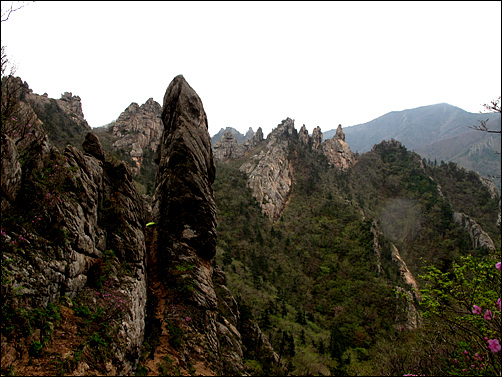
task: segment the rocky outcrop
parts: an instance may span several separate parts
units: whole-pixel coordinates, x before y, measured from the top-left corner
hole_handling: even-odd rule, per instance
[[[246,139],[242,145],[245,153],[253,149],[259,145],[260,145],[264,138],[263,132],[261,127],[260,126],[256,132],[257,133],[253,133],[252,137]],[[248,132],[249,133],[245,135],[247,135],[250,133]]]
[[[312,149],[317,150],[320,148],[322,142],[323,136],[323,134],[319,126],[317,126],[313,131],[312,135],[312,139],[311,143]]]
[[[115,271],[108,281],[104,292],[111,292],[123,302],[122,307],[117,300],[111,303],[114,314],[110,318],[118,321],[115,339],[109,345],[113,351],[109,359],[115,364],[114,371],[119,374],[131,373],[135,365],[144,333],[146,294],[146,284],[144,260],[145,246],[143,230],[144,222],[141,199],[135,189],[130,171],[121,161],[106,160],[96,135],[87,135],[84,147],[85,153],[69,145],[63,152],[41,139],[39,148],[33,148],[31,158],[22,165],[22,186],[18,186],[19,166],[16,162],[16,147],[5,138],[6,149],[2,148],[2,169],[11,170],[5,173],[11,182],[6,181],[9,205],[3,215],[11,219],[2,223],[2,272],[6,268],[11,278],[2,287],[2,297],[7,309],[15,319],[24,310],[38,309],[43,311],[49,304],[58,305],[62,301],[71,307],[73,299],[97,310],[100,296],[96,297],[100,281],[108,276],[104,266]],[[4,338],[2,332],[2,365],[5,351],[9,356],[10,364],[16,369],[25,363],[24,340]],[[120,273],[118,268],[128,265],[126,273]],[[42,335],[45,330],[41,329],[40,341],[47,344]],[[52,335],[55,342],[59,342],[57,333]],[[83,361],[74,368],[83,367]]]
[[[215,144],[213,148],[214,155],[215,159],[221,161],[225,161],[229,159],[235,159],[243,156],[244,152],[244,147],[240,146],[231,131],[226,130],[220,141]]]
[[[211,263],[216,253],[216,209],[212,187],[215,176],[215,168],[206,116],[201,100],[181,75],[174,78],[166,91],[162,115],[164,132],[155,157],[159,167],[156,183],[154,210],[156,245],[150,252],[149,260],[154,260],[152,275],[159,277],[154,289],[158,294],[153,314],[159,321],[160,345],[172,342],[175,329],[181,329],[185,334],[182,344],[176,345],[176,353],[170,353],[181,370],[187,371],[189,365],[193,365],[197,374],[210,375],[224,374],[229,375],[245,374],[243,339],[239,330],[241,326],[239,309],[235,300],[225,285],[225,274]],[[160,346],[155,349],[154,358],[163,358],[170,348]],[[166,325],[171,330],[165,331]]]
[[[301,128],[298,134],[299,138],[301,144],[308,146],[311,146],[311,139],[305,125],[305,123]]]
[[[255,142],[248,150],[249,160],[243,164],[239,169],[248,176],[248,185],[251,189],[254,197],[271,220],[277,220],[285,207],[290,190],[293,183],[293,166],[289,158],[289,145],[298,144],[323,154],[327,157],[329,164],[338,169],[345,170],[353,166],[356,161],[355,155],[350,150],[348,144],[344,142],[345,137],[340,126],[332,139],[322,142],[323,136],[320,127],[316,127],[310,137],[304,124],[297,133],[292,119],[287,118],[272,131],[267,138],[266,147],[262,148],[255,148],[259,143]],[[260,128],[255,136],[259,135]]]
[[[463,213],[455,212],[453,215],[454,222],[462,226],[467,232],[471,238],[472,244],[473,249],[480,249],[484,248],[493,251],[497,250],[491,238],[482,228],[477,222],[465,214]]]
[[[335,137],[340,140],[345,141],[345,134],[343,132],[341,124],[339,124],[335,133]]]
[[[270,219],[274,221],[278,219],[284,208],[290,191],[293,180],[293,174],[292,165],[288,155],[288,147],[291,137],[297,137],[297,133],[292,119],[287,118],[280,124],[268,135],[266,147],[250,157],[239,169],[248,176],[248,185],[251,189],[253,195],[262,208],[263,212],[268,215]]]
[[[145,153],[150,149],[152,157],[157,148],[161,138],[163,127],[161,120],[161,106],[150,97],[144,104],[140,106],[136,103],[131,103],[123,113],[109,126],[109,130],[117,140],[113,143],[113,147],[118,150],[121,150],[128,154],[132,162],[132,172],[134,176],[138,175],[144,164]]]
[[[62,97],[57,101],[59,106],[74,120],[78,122],[88,124],[84,117],[84,112],[83,114],[81,99],[79,96],[75,96],[70,92],[66,92],[60,96]]]
[[[21,185],[22,172],[18,157],[18,152],[14,140],[7,135],[3,134],[1,137],[1,170],[0,174],[1,182],[1,210],[3,214],[15,201]]]
[[[245,135],[245,139],[247,140],[252,139],[255,133],[251,127],[249,127],[249,128]]]
[[[342,130],[341,124],[339,125],[336,132],[335,136],[331,139],[326,140],[320,145],[320,149],[325,156],[327,157],[330,164],[340,170],[346,170],[353,166],[356,162],[356,158],[355,154],[351,151],[348,145],[345,141],[345,136]]]
[[[31,104],[41,119],[43,119],[42,113],[46,112],[46,109],[51,106],[51,101],[55,101],[55,103],[68,117],[78,125],[80,130],[91,131],[91,128],[85,118],[84,115],[80,96],[74,95],[70,92],[66,92],[62,94],[60,99],[53,99],[46,95],[39,95],[35,93],[30,89],[26,97],[27,101]]]
[[[217,369],[218,359],[220,352],[218,339],[219,327],[216,320],[217,312],[217,299],[212,280],[212,272],[211,261],[215,254],[216,238],[216,210],[212,185],[215,175],[215,169],[206,115],[201,100],[181,75],[174,78],[166,91],[162,114],[164,132],[156,156],[159,167],[156,183],[154,216],[157,224],[157,245],[156,256],[160,273],[164,278],[161,284],[174,289],[175,301],[163,304],[175,308],[190,306],[190,321],[177,324],[191,333],[191,339],[184,342],[180,359],[191,360],[193,365],[200,364],[211,370]],[[187,317],[182,313],[171,313],[170,318],[164,317],[164,321]]]

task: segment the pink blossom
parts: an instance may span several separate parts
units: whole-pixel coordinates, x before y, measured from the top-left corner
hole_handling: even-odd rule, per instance
[[[465,349],[464,354],[466,354],[467,356],[468,352],[467,349],[466,351]]]
[[[501,298],[498,298],[496,305],[498,305],[499,309],[500,312],[502,310],[501,307]]]
[[[473,305],[474,309],[473,310],[473,314],[480,314],[482,310],[479,306],[475,305]]]
[[[488,346],[493,353],[496,353],[500,351],[502,347],[501,346],[498,339],[489,339],[488,342]]]
[[[501,262],[497,262],[496,265],[495,265],[498,270],[501,271]]]
[[[487,309],[484,315],[484,319],[487,320],[491,320],[492,318],[492,314],[491,310]]]

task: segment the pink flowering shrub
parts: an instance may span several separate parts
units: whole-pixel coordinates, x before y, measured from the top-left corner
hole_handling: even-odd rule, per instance
[[[420,277],[426,281],[425,288],[421,290],[422,300],[420,304],[425,322],[438,331],[442,332],[443,341],[450,345],[442,351],[443,356],[439,357],[437,362],[450,364],[436,368],[443,374],[458,375],[500,375],[501,365],[501,309],[500,305],[501,283],[500,262],[494,263],[492,255],[482,258],[469,255],[461,258],[460,263],[453,263],[453,272],[445,273],[432,266],[424,269],[428,272]]]

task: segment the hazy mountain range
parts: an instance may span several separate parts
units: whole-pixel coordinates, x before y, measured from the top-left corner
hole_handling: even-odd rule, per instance
[[[479,126],[481,120],[487,120],[487,127],[491,130],[501,130],[500,113],[470,113],[458,107],[443,103],[421,107],[388,113],[368,122],[348,127],[344,126],[346,141],[353,152],[364,153],[383,140],[398,140],[408,149],[414,151],[424,158],[437,161],[454,162],[467,169],[476,171],[485,176],[491,176],[500,175],[501,167],[500,153],[501,149],[500,140],[500,135],[473,130],[471,126]],[[228,127],[240,144],[247,137],[232,128]],[[323,140],[332,138],[336,132],[336,128],[323,133]],[[219,133],[213,136],[212,143],[219,141],[224,132],[223,128]],[[495,183],[500,191],[500,179],[494,179]]]

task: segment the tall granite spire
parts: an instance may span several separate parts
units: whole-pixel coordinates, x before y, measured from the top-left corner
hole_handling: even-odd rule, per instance
[[[212,186],[215,176],[215,168],[206,116],[201,100],[195,91],[191,88],[182,75],[175,77],[167,89],[164,98],[162,117],[164,131],[157,152],[158,171],[156,185],[156,197],[158,209],[158,223],[159,247],[163,248],[159,255],[169,253],[181,246],[188,249],[209,262],[215,256],[216,235],[216,209]]]

